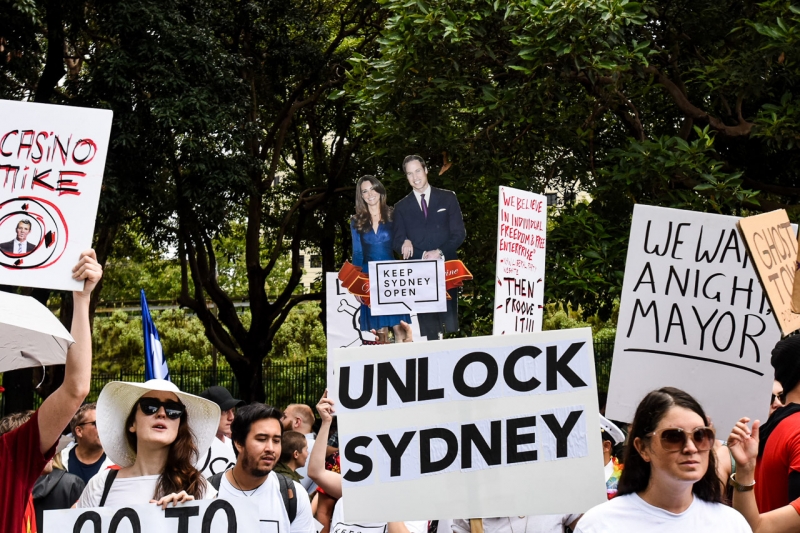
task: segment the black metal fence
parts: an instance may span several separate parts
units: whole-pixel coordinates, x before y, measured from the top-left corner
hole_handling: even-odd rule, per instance
[[[322,358],[309,358],[304,360],[292,361],[273,361],[266,363],[262,371],[265,390],[266,403],[282,408],[291,403],[300,403],[314,406],[326,388],[326,360]],[[175,367],[170,369],[171,380],[183,391],[196,395],[211,385],[221,385],[230,390],[234,397],[239,397],[239,384],[229,367],[215,370],[204,367]],[[614,346],[613,340],[594,341],[595,364],[598,390],[607,392]],[[120,372],[118,373],[97,373],[92,376],[90,393],[86,401],[95,401],[105,384],[112,381],[121,381],[144,382],[144,372]],[[4,402],[0,401],[0,413],[4,414]],[[41,400],[35,395],[35,403],[37,407]]]

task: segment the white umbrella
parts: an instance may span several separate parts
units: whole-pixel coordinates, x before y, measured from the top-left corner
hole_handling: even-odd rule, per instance
[[[66,329],[50,310],[33,298],[0,291],[0,373],[21,368],[61,364],[65,364],[67,349],[75,341]]]

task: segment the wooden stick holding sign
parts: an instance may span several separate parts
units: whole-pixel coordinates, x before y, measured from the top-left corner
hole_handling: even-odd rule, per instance
[[[469,520],[470,524],[470,529],[471,533],[484,533],[483,518],[474,518]]]

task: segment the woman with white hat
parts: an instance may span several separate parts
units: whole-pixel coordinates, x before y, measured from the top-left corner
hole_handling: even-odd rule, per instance
[[[89,481],[77,504],[78,508],[127,506],[147,502],[156,503],[164,508],[168,505],[195,499],[214,498],[216,492],[195,467],[199,451],[208,449],[216,433],[220,417],[220,408],[214,402],[182,392],[171,382],[163,380],[150,380],[144,383],[112,382],[104,387],[98,398],[96,424],[102,445],[108,456],[121,469],[101,471]]]

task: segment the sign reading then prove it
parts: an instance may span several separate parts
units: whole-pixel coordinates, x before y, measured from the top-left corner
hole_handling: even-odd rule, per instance
[[[484,517],[581,513],[606,500],[591,329],[576,329],[342,349],[335,350],[336,387],[330,390],[335,397],[340,439],[342,483],[346,501],[345,520],[358,522],[422,520],[435,515],[441,518]],[[520,490],[520,479],[545,488],[532,497],[528,491]]]
[[[370,286],[370,311],[373,316],[407,314],[413,312],[422,313],[443,312],[447,310],[447,295],[443,260],[402,260],[400,261],[372,261],[368,263]]]
[[[797,241],[786,211],[783,209],[740,219],[738,225],[744,237],[760,279],[771,305],[774,315],[782,332],[786,335],[800,328],[800,314],[793,312],[792,305],[797,253]]]

